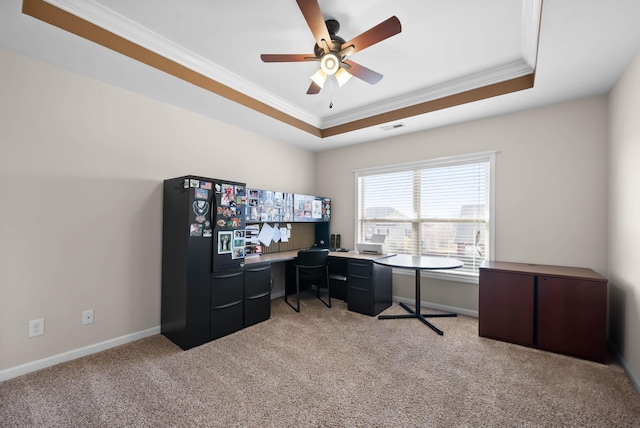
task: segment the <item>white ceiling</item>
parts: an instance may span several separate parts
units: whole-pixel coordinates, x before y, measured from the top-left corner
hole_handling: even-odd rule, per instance
[[[323,139],[200,88],[21,13],[22,0],[4,0],[0,6],[0,45],[51,63],[244,128],[262,135],[315,151],[368,141],[509,112],[608,92],[640,49],[640,25],[635,21],[640,14],[640,0],[544,0],[489,0],[353,1],[322,0],[318,2],[325,18],[337,19],[342,27],[338,34],[347,41],[395,14],[402,24],[402,32],[353,55],[350,59],[385,76],[374,86],[353,78],[342,87],[326,87],[317,95],[305,94],[318,63],[262,63],[259,54],[312,54],[315,41],[295,0],[180,0],[46,0],[52,4],[164,56],[317,128],[326,128],[536,72],[534,88],[399,120],[405,127],[383,132],[381,124]]]

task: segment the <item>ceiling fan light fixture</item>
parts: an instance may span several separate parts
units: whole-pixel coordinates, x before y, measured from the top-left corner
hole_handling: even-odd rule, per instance
[[[336,72],[335,76],[338,83],[339,87],[341,87],[353,76],[343,68],[342,67]]]
[[[321,88],[323,87],[326,80],[328,76],[327,75],[322,69],[323,68],[319,68],[311,77],[311,80],[317,84]]]
[[[307,91],[309,95],[318,94],[326,82],[331,76],[335,76],[340,86],[344,85],[352,76],[372,85],[378,83],[383,76],[378,73],[345,58],[355,53],[378,43],[401,32],[401,24],[397,17],[393,16],[346,42],[343,38],[337,35],[340,28],[339,22],[334,19],[324,19],[317,0],[297,0],[298,7],[306,21],[315,41],[312,55],[296,54],[264,54],[260,56],[263,62],[293,62],[316,61],[320,62],[320,67],[311,78],[313,82]]]
[[[323,72],[327,75],[334,75],[340,68],[340,61],[338,57],[333,53],[329,53],[322,56],[320,63],[321,68]]]

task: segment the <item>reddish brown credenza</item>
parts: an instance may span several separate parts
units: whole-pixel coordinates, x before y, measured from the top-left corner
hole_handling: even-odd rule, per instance
[[[480,268],[479,291],[479,335],[485,337],[605,363],[607,359],[606,329],[607,323],[607,279],[590,269],[582,268],[493,261],[484,263]]]

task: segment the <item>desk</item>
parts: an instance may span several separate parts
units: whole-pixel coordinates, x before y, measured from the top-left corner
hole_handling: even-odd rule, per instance
[[[374,265],[373,260],[385,256],[372,254],[361,254],[355,251],[329,253],[329,267],[331,294],[333,298],[337,297],[334,286],[341,287],[341,294],[339,298],[346,302],[349,310],[371,316],[376,316],[385,309],[392,305],[392,268],[387,266]],[[250,268],[257,264],[285,262],[284,293],[291,294],[295,289],[295,270],[294,265],[298,250],[264,254],[260,256],[253,256],[245,258],[245,268]]]
[[[456,313],[434,314],[420,314],[420,274],[422,270],[441,270],[458,268],[463,266],[463,262],[457,259],[441,257],[424,256],[396,255],[383,258],[374,259],[374,263],[390,267],[412,269],[415,271],[415,310],[413,310],[403,303],[398,303],[409,313],[400,315],[379,315],[378,319],[417,318],[441,336],[445,333],[427,320],[426,317],[457,317]]]
[[[245,265],[259,263],[272,263],[295,260],[299,250],[290,250],[286,251],[270,253],[254,256],[245,257]],[[373,260],[386,256],[371,254],[361,254],[354,250],[346,252],[331,251],[328,257],[335,258],[355,259],[362,260]]]
[[[297,256],[298,250],[290,250],[286,251],[265,254],[257,255],[252,255],[245,258],[245,266],[248,265],[262,263],[274,263],[295,260]]]

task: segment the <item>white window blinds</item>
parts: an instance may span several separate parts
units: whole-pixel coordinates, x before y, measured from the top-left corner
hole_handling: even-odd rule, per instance
[[[452,158],[356,171],[357,198],[357,242],[368,242],[374,234],[386,235],[390,253],[443,256],[456,258],[464,261],[464,267],[445,273],[450,276],[477,278],[480,263],[491,258],[491,248],[493,232],[492,214],[492,182],[495,154],[491,152]]]

